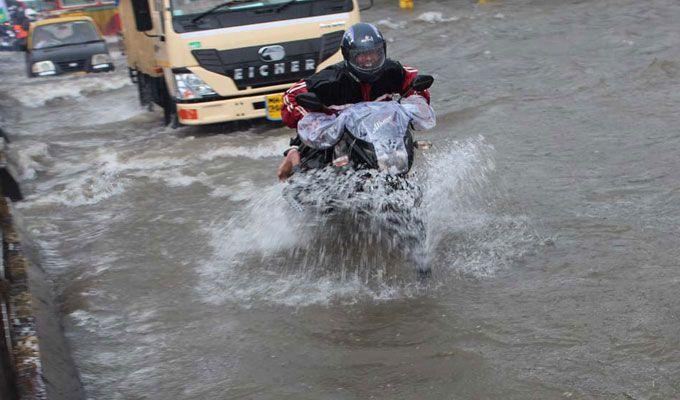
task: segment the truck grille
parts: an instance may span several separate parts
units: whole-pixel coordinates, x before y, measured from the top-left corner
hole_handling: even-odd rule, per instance
[[[192,53],[200,66],[210,71],[232,78],[240,91],[249,87],[261,87],[294,82],[313,74],[317,66],[332,56],[339,50],[344,31],[336,31],[317,38],[288,42],[219,51],[215,49],[209,49],[193,50]],[[273,61],[263,61],[260,53],[264,47],[283,47],[285,54],[283,58]]]
[[[85,61],[87,61],[83,59],[81,60],[65,61],[61,61],[57,62],[57,64],[60,68],[62,71],[67,72],[79,71],[84,70],[85,66]]]

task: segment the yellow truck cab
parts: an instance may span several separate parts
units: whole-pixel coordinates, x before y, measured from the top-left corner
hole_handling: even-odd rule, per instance
[[[142,104],[155,103],[163,108],[166,121],[190,125],[196,125],[243,119],[266,117],[272,120],[279,120],[283,93],[295,82],[341,60],[340,46],[342,37],[347,28],[360,20],[358,0],[239,0],[235,1],[195,0],[121,0],[120,12],[124,35],[125,50],[131,79],[137,84]],[[365,3],[366,9],[372,5],[372,1]]]

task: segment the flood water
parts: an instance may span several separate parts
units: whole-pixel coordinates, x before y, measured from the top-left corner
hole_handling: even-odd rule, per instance
[[[425,256],[434,273],[428,284],[418,283],[408,260],[376,230],[356,228],[351,221],[302,215],[288,204],[274,173],[292,131],[265,121],[179,129],[163,128],[160,112],[141,109],[119,53],[116,73],[28,80],[21,53],[0,54],[0,122],[12,141],[10,148],[27,199],[13,207],[25,243],[54,282],[65,331],[88,398],[100,399],[680,399],[680,28],[680,3],[676,0],[634,0],[496,1],[482,6],[466,0],[416,0],[415,12],[399,11],[396,1],[381,0],[363,18],[378,24],[389,41],[388,55],[437,78],[432,93],[439,126],[417,137],[432,141],[434,148],[417,154],[414,169],[423,197],[420,210],[427,235]]]

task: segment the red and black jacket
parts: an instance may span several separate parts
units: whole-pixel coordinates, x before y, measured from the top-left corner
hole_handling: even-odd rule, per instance
[[[299,94],[309,92],[315,93],[323,103],[331,109],[340,110],[350,105],[364,101],[375,101],[390,100],[397,95],[405,97],[416,93],[412,91],[406,93],[412,82],[418,74],[418,69],[402,66],[399,62],[388,59],[381,75],[376,81],[370,84],[361,83],[352,76],[344,62],[332,65],[306,79],[302,80],[295,84],[283,96],[284,106],[282,113],[283,122],[290,128],[296,128],[298,121],[309,112],[297,104],[295,97]],[[429,100],[429,91],[417,93]]]

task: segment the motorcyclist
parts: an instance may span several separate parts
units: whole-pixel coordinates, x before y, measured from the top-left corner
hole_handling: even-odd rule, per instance
[[[18,25],[27,30],[29,22],[25,13],[28,9],[22,2],[14,1],[8,1],[7,4],[9,13],[13,24]]]
[[[38,17],[38,13],[33,9],[29,8],[25,8],[24,13],[23,12],[24,18],[21,25],[24,30],[28,31],[30,24],[31,23],[36,21]]]
[[[410,89],[411,84],[418,74],[418,69],[402,66],[399,62],[386,58],[386,41],[380,32],[374,25],[366,23],[358,23],[349,28],[343,36],[341,47],[344,61],[330,66],[308,78],[302,80],[292,86],[283,96],[282,121],[289,127],[295,129],[299,121],[310,112],[296,103],[296,96],[303,93],[313,93],[326,105],[328,114],[340,111],[350,105],[364,101],[387,101],[416,94],[424,97],[429,102],[430,95],[428,91],[417,92]],[[332,161],[332,150],[321,151],[305,146],[297,135],[290,140],[290,146],[284,153],[285,157],[277,171],[278,180],[284,181],[302,166],[313,168],[323,167]]]

